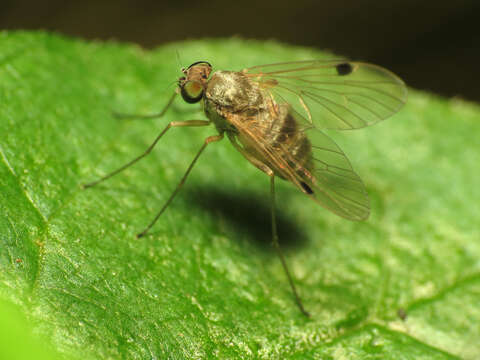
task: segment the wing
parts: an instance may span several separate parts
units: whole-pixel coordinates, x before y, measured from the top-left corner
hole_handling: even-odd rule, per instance
[[[354,171],[347,157],[334,141],[323,132],[314,128],[310,128],[304,131],[307,135],[311,145],[311,165],[298,167],[298,163],[302,160],[297,158],[287,151],[287,156],[291,161],[295,165],[291,166],[295,170],[290,172],[300,184],[303,191],[310,197],[322,206],[338,215],[350,220],[357,221],[365,220],[369,216],[370,210],[369,201],[365,186],[361,179]]]
[[[248,143],[249,148],[248,152],[255,155],[261,162],[272,168],[277,175],[291,182],[304,193],[325,208],[349,220],[358,221],[366,219],[369,215],[370,210],[368,197],[364,184],[355,172],[346,156],[333,140],[319,130],[312,127],[302,129],[294,125],[280,128],[273,126],[268,126],[254,119],[247,121],[240,116],[232,114],[226,118],[238,129],[240,139],[244,138],[243,143]],[[297,141],[298,146],[306,146],[305,151],[295,151],[286,139],[283,143],[270,143],[261,136],[268,131],[270,138],[296,139],[305,138],[301,141]]]
[[[403,81],[391,72],[376,65],[358,62],[351,62],[344,60],[312,60],[256,66],[242,70],[244,74],[252,81],[258,84],[261,89],[268,90],[277,103],[290,104],[292,113],[296,113],[296,118],[302,119],[320,129],[356,129],[371,125],[387,118],[397,112],[405,103],[407,99],[407,90]]]

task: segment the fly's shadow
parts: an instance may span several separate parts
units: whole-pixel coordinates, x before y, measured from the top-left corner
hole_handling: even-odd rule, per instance
[[[272,241],[271,206],[270,199],[255,193],[244,190],[241,192],[233,192],[213,186],[205,185],[206,186],[186,187],[182,196],[188,198],[190,205],[211,213],[212,217],[216,217],[222,220],[227,226],[228,235],[245,237],[264,249],[271,249]],[[306,243],[307,237],[303,230],[283,212],[281,208],[277,205],[276,210],[276,218],[280,245],[286,250],[294,250],[300,248]]]

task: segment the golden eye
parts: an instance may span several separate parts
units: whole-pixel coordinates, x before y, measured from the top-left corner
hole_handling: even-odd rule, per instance
[[[197,81],[195,81],[189,80],[191,81],[186,81],[181,87],[181,94],[184,100],[188,103],[195,103],[201,100],[203,93],[204,90],[202,84]]]

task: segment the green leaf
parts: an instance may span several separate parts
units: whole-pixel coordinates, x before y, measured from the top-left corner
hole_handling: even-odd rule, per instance
[[[342,147],[367,185],[373,213],[367,222],[352,223],[327,212],[287,183],[278,181],[279,233],[289,264],[311,319],[306,319],[295,306],[287,280],[270,244],[269,179],[243,159],[226,140],[208,146],[179,195],[154,227],[152,235],[137,241],[134,236],[148,224],[177,184],[205,137],[216,133],[214,128],[171,129],[149,156],[127,171],[92,189],[80,190],[80,184],[97,179],[143,152],[170,120],[206,119],[199,107],[176,101],[163,119],[130,121],[114,119],[110,111],[147,114],[160,111],[166,103],[180,74],[175,51],[179,52],[183,67],[197,60],[209,60],[215,68],[237,70],[257,64],[316,58],[326,55],[312,49],[237,39],[190,41],[163,46],[150,52],[134,46],[112,43],[90,43],[45,33],[3,32],[0,38],[0,297],[19,305],[36,335],[49,341],[65,358],[212,358],[433,359],[480,358],[480,246],[478,220],[480,216],[480,188],[478,184],[480,107],[457,99],[448,100],[412,90],[407,106],[391,119],[368,129],[329,133]]]
[[[39,341],[31,332],[31,327],[18,307],[0,299],[0,317],[1,321],[0,330],[0,359],[31,360],[31,359],[42,360],[52,360],[61,358],[51,348],[51,344]]]

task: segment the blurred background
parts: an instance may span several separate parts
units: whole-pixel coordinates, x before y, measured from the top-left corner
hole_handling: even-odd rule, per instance
[[[111,39],[136,43],[148,49],[168,42],[194,38],[238,36],[257,39],[275,39],[289,44],[310,46],[320,49],[327,49],[350,58],[379,64],[397,73],[412,87],[432,91],[448,97],[459,97],[480,102],[479,70],[480,60],[480,0],[437,1],[427,0],[316,0],[250,0],[232,1],[220,0],[204,1],[90,0],[76,1],[54,0],[2,0],[0,6],[0,29],[45,29],[88,39]]]

